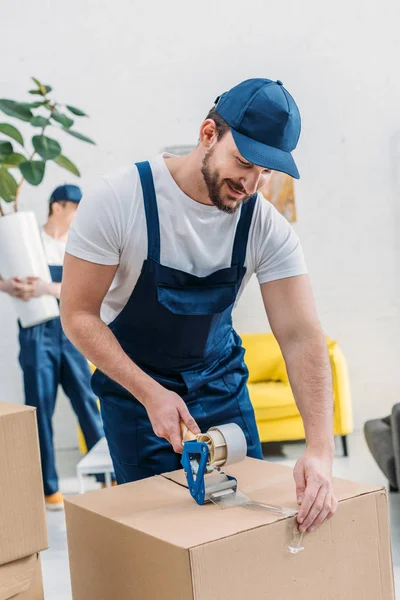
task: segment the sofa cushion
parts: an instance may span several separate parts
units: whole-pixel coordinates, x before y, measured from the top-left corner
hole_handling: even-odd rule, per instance
[[[275,381],[288,382],[288,377],[284,360],[279,346],[273,334],[269,333],[253,334],[247,334],[241,335],[243,346],[246,350],[245,359],[249,372],[249,383],[271,381]]]
[[[289,383],[267,382],[269,383],[249,383],[248,388],[252,404],[255,410],[256,420],[275,420],[294,417],[299,415],[299,414]]]

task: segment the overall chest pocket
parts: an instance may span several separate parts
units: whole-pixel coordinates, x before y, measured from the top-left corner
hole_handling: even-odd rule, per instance
[[[174,314],[183,316],[198,315],[216,315],[221,313],[234,304],[237,292],[237,287],[235,283],[229,284],[222,284],[202,286],[191,286],[183,287],[164,284],[158,284],[157,293],[158,302]]]

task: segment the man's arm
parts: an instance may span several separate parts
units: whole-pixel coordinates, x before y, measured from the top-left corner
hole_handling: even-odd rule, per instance
[[[309,279],[306,274],[261,284],[261,290],[264,304],[271,327],[283,353],[293,394],[302,417],[306,434],[307,449],[305,454],[297,463],[294,473],[296,483],[298,503],[302,505],[298,516],[300,530],[311,529],[333,515],[337,508],[337,503],[332,490],[331,475],[334,450],[333,427],[333,400],[331,371],[326,341],[319,322]]]
[[[61,293],[61,318],[64,331],[71,341],[97,368],[126,389],[145,406],[156,435],[168,439],[176,452],[181,451],[182,445],[180,422],[184,421],[185,425],[195,434],[201,432],[180,396],[166,389],[140,369],[127,355],[110,329],[100,318],[101,305],[117,271],[118,265],[101,265],[77,258],[67,253],[65,257]]]

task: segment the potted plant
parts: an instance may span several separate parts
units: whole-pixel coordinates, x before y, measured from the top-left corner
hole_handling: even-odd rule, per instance
[[[84,142],[95,144],[92,140],[73,129],[74,119],[88,116],[82,110],[53,100],[49,95],[53,89],[48,85],[44,85],[32,77],[36,87],[28,92],[38,98],[30,102],[19,102],[8,99],[0,99],[0,111],[13,118],[28,123],[34,130],[31,140],[32,148],[28,149],[25,144],[23,136],[15,126],[7,122],[0,122],[0,276],[4,278],[36,276],[46,281],[52,281],[42,246],[38,224],[34,213],[30,211],[19,211],[19,199],[22,186],[26,183],[36,187],[42,183],[49,163],[54,163],[79,177],[80,172],[73,162],[63,155],[60,143],[55,139],[48,136],[49,129],[57,129]],[[16,298],[13,300],[21,325],[26,327],[41,323],[59,315],[57,300],[51,296],[43,296],[26,302]]]

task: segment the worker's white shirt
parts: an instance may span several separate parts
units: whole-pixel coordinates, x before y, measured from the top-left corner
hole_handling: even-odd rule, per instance
[[[58,266],[63,265],[65,252],[66,248],[66,242],[56,239],[48,235],[42,227],[41,229],[41,236],[45,254],[47,262],[47,264],[52,265]]]
[[[144,261],[147,257],[147,230],[142,190],[138,173],[134,164],[113,174],[101,178],[93,188],[84,194],[69,233],[66,251],[73,256],[92,262],[107,265],[120,265],[111,287],[103,303],[101,315],[105,323],[110,323],[125,306],[138,280]],[[166,266],[199,276],[206,276],[215,271],[230,266],[236,228],[240,215],[240,209],[233,215],[227,214],[212,206],[202,204],[185,195],[175,182],[166,165],[162,154],[150,161],[153,174],[160,222],[161,254],[161,263]],[[250,228],[245,265],[247,269],[240,293],[252,275],[256,273],[260,284],[274,280],[306,273],[306,267],[301,247],[296,234],[288,222],[263,196],[259,194]]]

